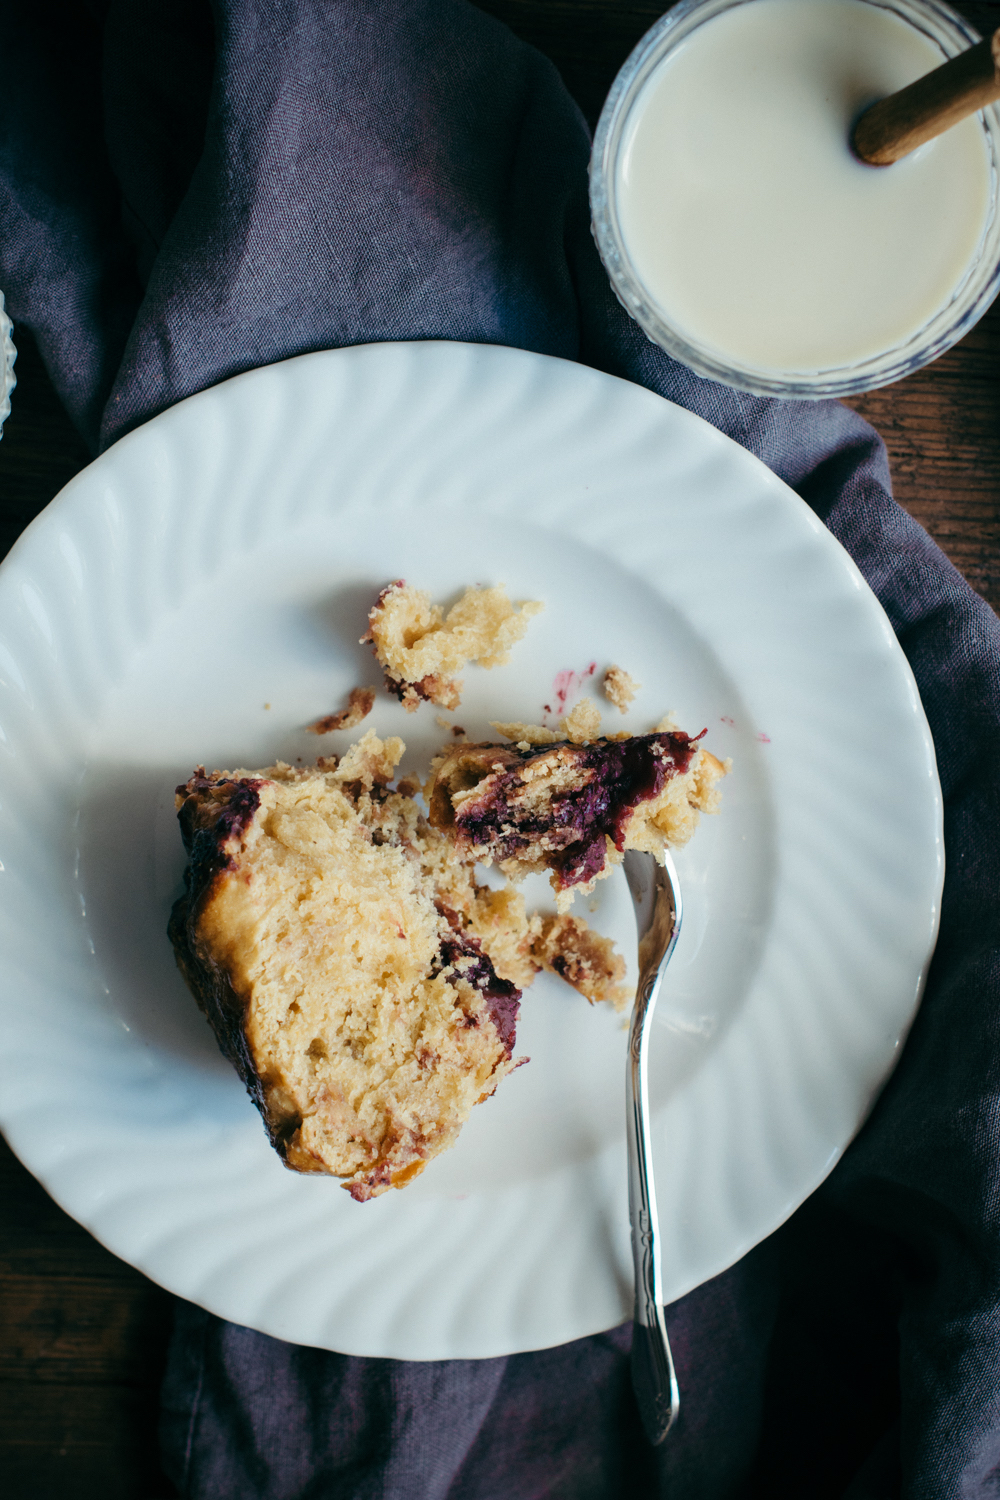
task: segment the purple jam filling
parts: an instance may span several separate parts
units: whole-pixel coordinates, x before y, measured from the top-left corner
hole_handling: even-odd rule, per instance
[[[188,794],[188,800],[179,808],[178,817],[183,842],[190,859],[186,880],[189,890],[199,889],[220,871],[235,868],[235,861],[225,848],[231,840],[241,838],[253,820],[260,806],[260,788],[265,784],[262,778],[235,779],[231,778],[213,779],[206,776],[200,767],[190,781],[177,787],[178,796]],[[226,785],[234,788],[229,800],[211,824],[198,824],[202,809],[198,798],[190,793],[207,792]]]
[[[227,843],[233,838],[241,838],[249,826],[260,806],[259,788],[264,784],[261,780],[245,780],[238,783],[232,797],[221,814],[215,826],[216,839],[220,844]]]
[[[508,1057],[512,1056],[516,1038],[516,1025],[519,1013],[521,991],[513,984],[500,978],[478,940],[467,933],[453,931],[441,940],[438,971],[453,965],[460,959],[473,959],[473,963],[466,963],[459,972],[468,983],[482,994],[491,1020]]]
[[[559,872],[560,884],[563,888],[586,883],[597,876],[603,870],[606,860],[606,840],[603,832],[584,843],[581,850],[575,847],[567,851],[561,863]]]
[[[617,741],[598,741],[588,746],[555,745],[518,752],[524,762],[559,749],[568,749],[580,770],[582,784],[554,791],[544,814],[520,812],[510,796],[523,785],[521,767],[492,773],[489,787],[456,816],[457,828],[474,849],[487,849],[498,862],[515,857],[540,837],[563,852],[552,855],[561,888],[588,882],[604,869],[607,837],[622,851],[629,819],[637,806],[658,796],[667,780],[688,770],[696,743],[683,733],[665,732]]]

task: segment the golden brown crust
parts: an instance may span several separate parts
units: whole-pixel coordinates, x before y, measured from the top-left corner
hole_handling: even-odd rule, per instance
[[[252,779],[226,778],[215,773],[209,778],[200,766],[186,784],[176,788],[176,802],[182,837],[189,860],[184,876],[185,892],[172,909],[168,931],[180,972],[215,1033],[220,1048],[236,1069],[264,1119],[272,1144],[280,1150],[282,1123],[268,1114],[263,1086],[244,1032],[249,994],[236,988],[232,974],[199,942],[199,916],[226,874],[235,867],[244,831],[259,808],[259,787]]]

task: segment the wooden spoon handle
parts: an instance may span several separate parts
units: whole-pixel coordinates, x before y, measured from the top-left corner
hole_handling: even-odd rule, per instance
[[[999,27],[991,37],[979,43],[908,86],[871,107],[858,120],[852,136],[852,149],[861,160],[877,166],[890,165],[969,115],[1000,98],[1000,31]]]

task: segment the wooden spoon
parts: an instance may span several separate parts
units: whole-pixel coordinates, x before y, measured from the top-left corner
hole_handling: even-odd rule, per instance
[[[990,36],[905,88],[880,101],[862,114],[853,131],[851,145],[856,156],[869,164],[883,166],[893,163],[973,113],[1000,98],[1000,27]]]

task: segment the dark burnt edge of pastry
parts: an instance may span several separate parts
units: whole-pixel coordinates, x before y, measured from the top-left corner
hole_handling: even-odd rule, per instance
[[[244,1029],[250,997],[237,992],[228,974],[197,941],[195,934],[199,912],[220,876],[236,868],[234,844],[241,840],[259,809],[263,778],[211,777],[199,766],[193,776],[174,790],[185,799],[177,814],[188,862],[184,874],[185,893],[174,903],[167,928],[179,970],[211,1027],[221,1051],[237,1071],[263,1121],[271,1144],[286,1166],[287,1146],[303,1122],[299,1111],[280,1113],[267,1105],[266,1078],[256,1069]],[[462,929],[460,915],[440,905],[451,932],[444,934],[431,973],[441,973],[450,982],[449,969],[482,996],[488,1017],[509,1060],[513,1054],[522,991],[499,977],[478,939]],[[392,1180],[389,1160],[379,1162],[367,1182],[343,1184],[356,1202],[367,1201]],[[204,818],[205,805],[196,795],[227,787],[235,789],[214,818]],[[383,1158],[402,1136],[398,1130],[383,1141]],[[421,1156],[419,1134],[410,1131],[414,1151]],[[466,1025],[479,1026],[479,1018],[466,1012]],[[386,794],[385,788],[374,787],[372,795]],[[455,967],[462,958],[473,962]]]
[[[233,844],[241,839],[259,809],[262,778],[210,778],[200,766],[187,783],[177,786],[176,794],[186,799],[178,810],[178,820],[188,861],[184,874],[185,893],[173,904],[167,931],[183,978],[211,1026],[223,1055],[233,1064],[264,1121],[272,1145],[284,1157],[284,1146],[302,1121],[293,1117],[273,1118],[267,1107],[264,1082],[255,1068],[243,1027],[250,998],[237,992],[227,972],[198,944],[195,934],[199,912],[220,875],[235,868]],[[197,794],[227,787],[235,788],[229,800],[220,804],[216,818],[207,820]]]
[[[590,881],[605,868],[607,836],[621,853],[628,821],[638,806],[657,797],[668,779],[686,772],[705,730],[695,738],[678,731],[665,731],[618,740],[599,739],[582,746],[563,740],[525,749],[506,744],[485,744],[466,747],[461,760],[470,767],[478,757],[483,775],[470,788],[487,781],[491,783],[481,797],[471,798],[457,815],[447,788],[436,778],[430,802],[430,823],[441,829],[454,828],[463,847],[489,850],[498,864],[515,857],[537,837],[567,835],[564,855],[554,852],[549,862],[563,890]],[[555,755],[595,775],[584,784],[552,795],[551,806],[543,816],[529,814],[519,819],[507,796],[512,788],[525,784],[525,769]]]

